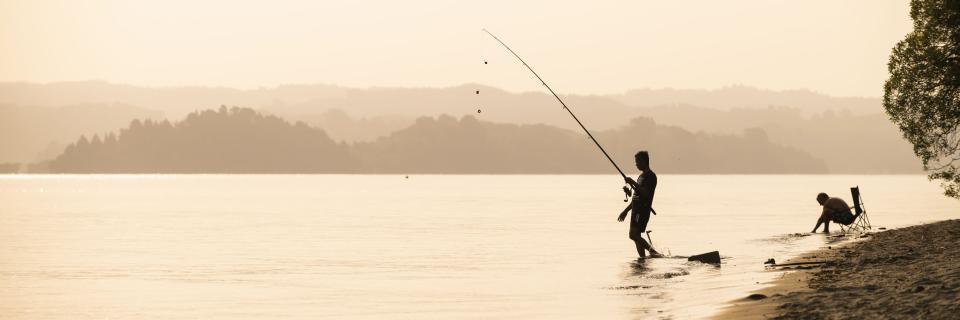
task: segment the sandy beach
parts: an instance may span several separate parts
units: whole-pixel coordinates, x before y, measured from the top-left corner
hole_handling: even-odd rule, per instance
[[[908,318],[929,319],[955,319],[960,312],[960,244],[960,219],[940,222],[874,233],[863,239],[837,247],[831,247],[793,259],[789,263],[821,261],[825,263],[790,268],[769,287],[739,301],[716,317],[721,319],[846,319]]]

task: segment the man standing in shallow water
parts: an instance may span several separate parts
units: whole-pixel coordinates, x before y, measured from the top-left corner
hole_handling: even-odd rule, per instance
[[[638,254],[642,258],[646,257],[645,250],[650,251],[651,257],[658,257],[662,255],[654,249],[643,237],[652,209],[652,204],[657,183],[657,175],[650,169],[649,162],[649,155],[647,151],[640,150],[635,156],[636,167],[641,170],[641,174],[636,181],[628,177],[625,177],[625,182],[634,188],[634,192],[632,202],[619,214],[618,221],[622,222],[625,218],[628,211],[632,211],[630,222],[629,236],[635,243]]]

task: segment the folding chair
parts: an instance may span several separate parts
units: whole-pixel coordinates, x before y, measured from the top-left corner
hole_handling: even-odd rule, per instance
[[[859,186],[850,188],[854,204],[853,209],[856,211],[850,224],[839,224],[840,228],[843,233],[852,232],[862,233],[870,231],[872,227],[863,203],[860,193]]]

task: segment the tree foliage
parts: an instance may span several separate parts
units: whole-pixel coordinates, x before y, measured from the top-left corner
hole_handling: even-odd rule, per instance
[[[960,134],[957,129],[960,124],[960,0],[912,0],[910,14],[914,22],[914,30],[894,47],[888,65],[890,77],[885,84],[884,105],[892,121],[898,125],[905,138],[913,144],[915,154],[919,157],[932,180],[941,180],[947,196],[960,198]]]

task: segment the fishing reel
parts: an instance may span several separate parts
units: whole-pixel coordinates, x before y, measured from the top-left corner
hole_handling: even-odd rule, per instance
[[[628,200],[632,195],[632,189],[631,189],[627,186],[623,186],[622,189],[625,195],[623,202],[628,202]]]

